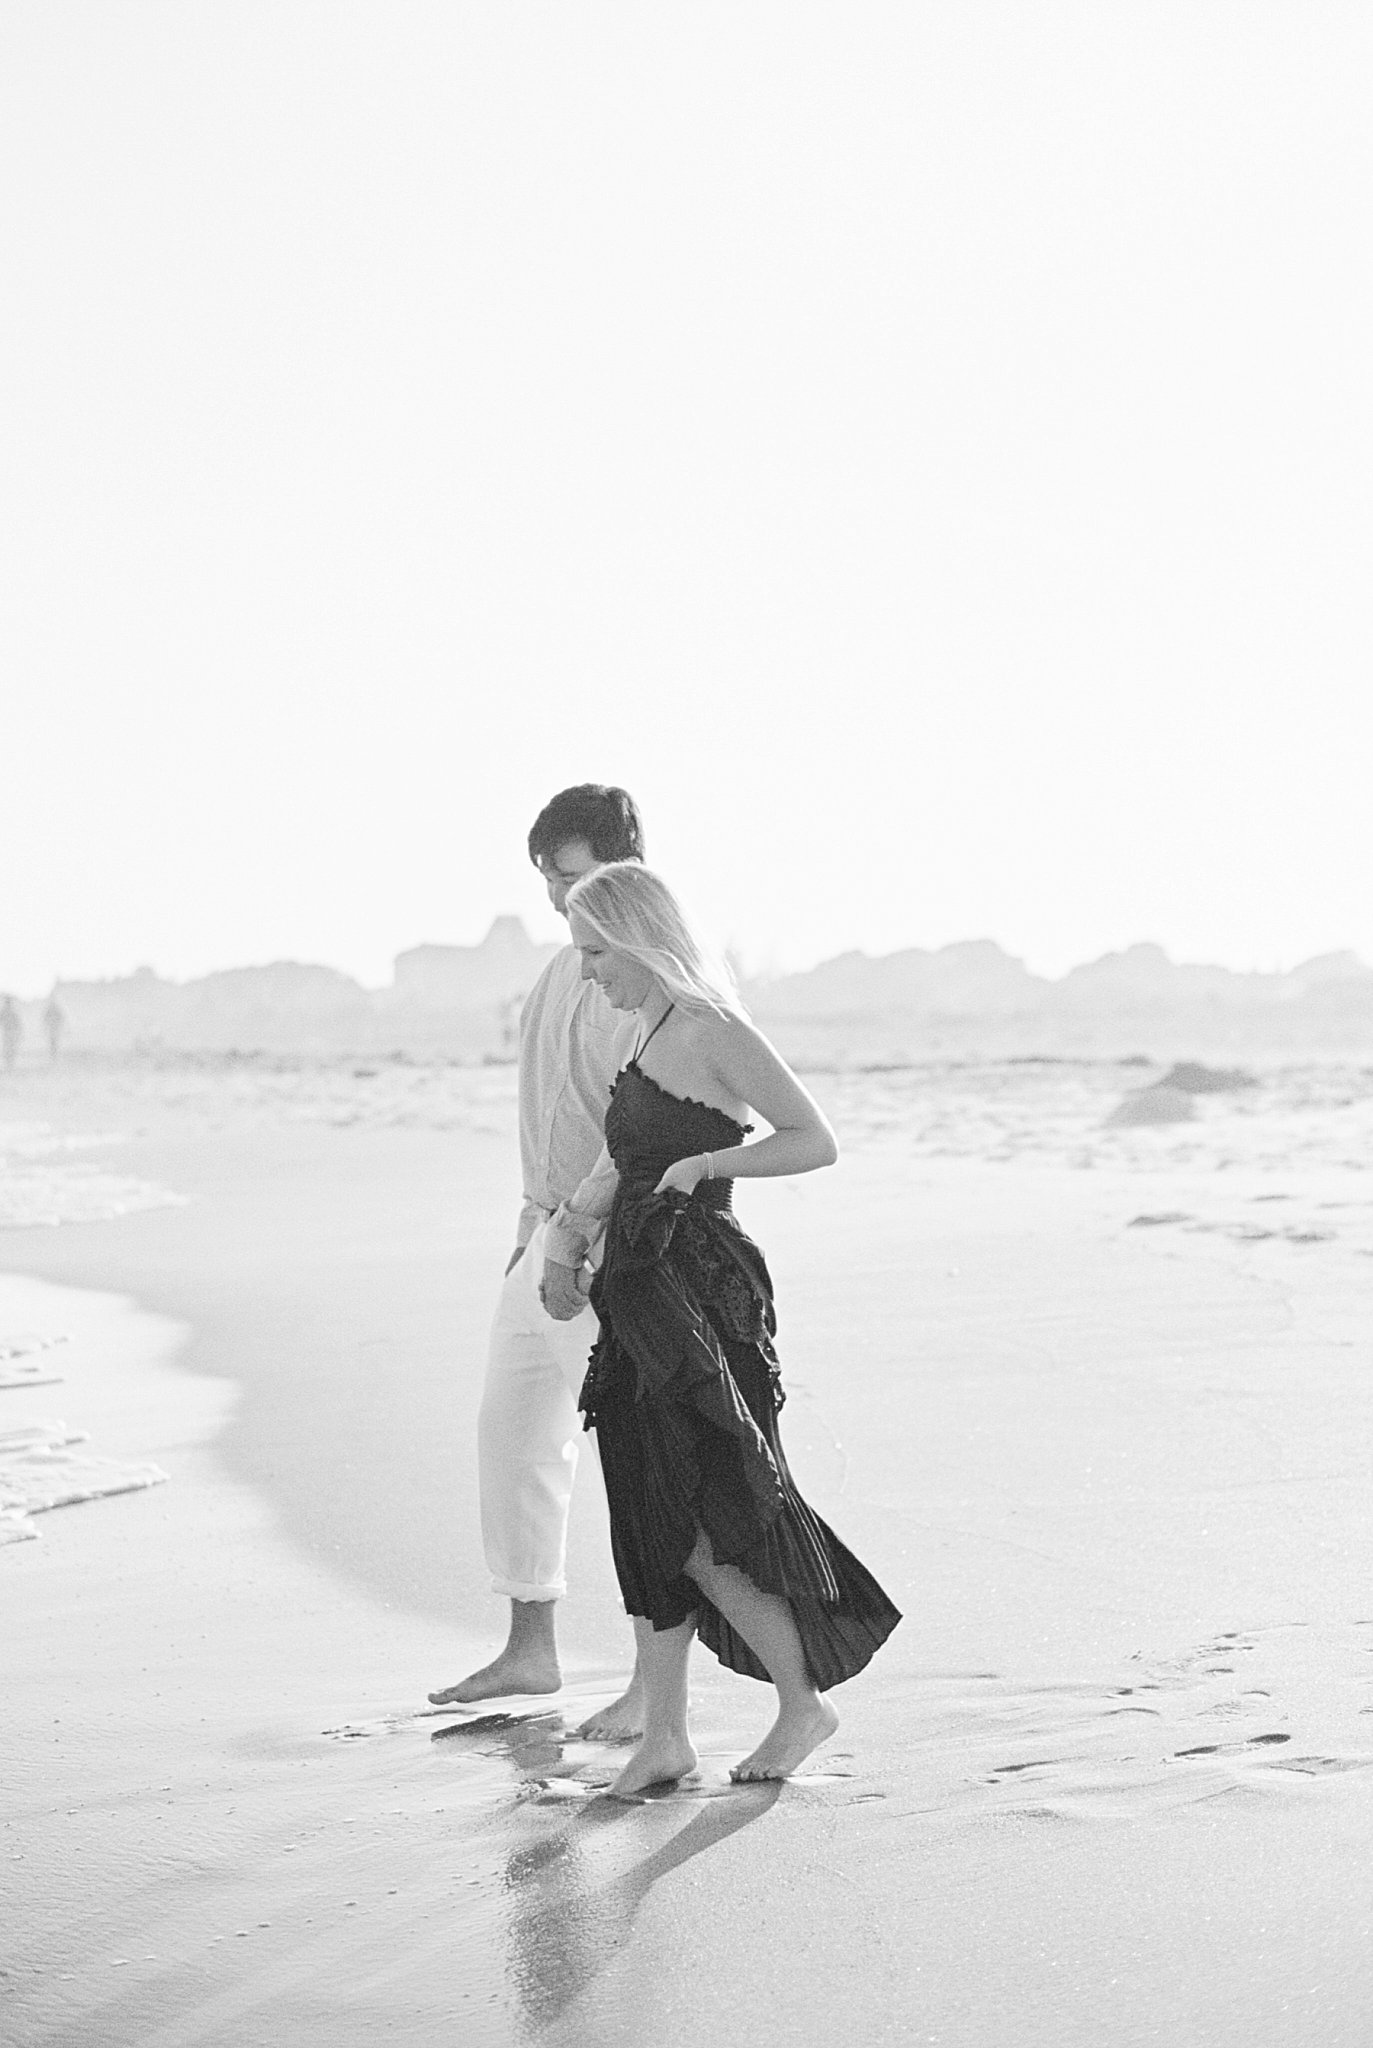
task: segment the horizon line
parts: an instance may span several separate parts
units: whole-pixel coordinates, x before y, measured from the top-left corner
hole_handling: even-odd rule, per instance
[[[1042,973],[1027,966],[1023,956],[1010,952],[1000,941],[985,936],[947,941],[935,946],[913,943],[874,953],[856,945],[822,957],[807,966],[743,971],[739,952],[731,945],[724,949],[742,985],[763,986],[804,977],[843,960],[861,960],[876,964],[912,953],[931,959],[957,950],[991,948],[1009,964],[1021,968],[1029,979],[1052,985],[1086,969],[1143,952],[1159,955],[1169,967],[1225,973],[1239,979],[1281,979],[1323,962],[1347,962],[1363,973],[1373,970],[1353,947],[1327,949],[1307,956],[1288,967],[1232,967],[1218,961],[1175,958],[1161,942],[1143,938],[1072,964],[1058,973]],[[149,977],[167,986],[183,987],[221,975],[263,972],[282,967],[322,970],[348,980],[365,993],[383,993],[395,986],[395,966],[409,955],[426,950],[475,954],[484,951],[498,925],[517,925],[530,950],[549,952],[559,950],[559,941],[533,939],[520,913],[497,913],[479,942],[420,940],[393,954],[391,983],[372,983],[330,962],[285,955],[209,968],[183,976],[163,973],[146,961],[120,972],[103,975],[56,975],[47,988],[27,995],[0,983],[0,998],[10,995],[19,1003],[41,1003],[61,988],[109,986]]]

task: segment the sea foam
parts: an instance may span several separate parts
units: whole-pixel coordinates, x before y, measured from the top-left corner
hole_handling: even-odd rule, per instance
[[[70,1430],[63,1421],[38,1421],[0,1430],[0,1543],[25,1540],[37,1534],[28,1524],[29,1516],[52,1509],[145,1488],[164,1482],[168,1475],[153,1463],[135,1464],[96,1457],[76,1448],[89,1440],[85,1432]]]
[[[186,1197],[138,1178],[113,1172],[96,1162],[75,1155],[125,1142],[121,1133],[60,1133],[44,1122],[0,1125],[0,1227],[22,1227],[108,1220],[137,1211],[184,1204]]]

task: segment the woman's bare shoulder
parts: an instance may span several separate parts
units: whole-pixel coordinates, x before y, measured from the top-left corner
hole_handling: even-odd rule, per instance
[[[729,1080],[744,1074],[756,1076],[760,1071],[784,1066],[779,1054],[764,1034],[746,1016],[709,1014],[697,1019],[695,1045],[698,1054],[722,1079]]]

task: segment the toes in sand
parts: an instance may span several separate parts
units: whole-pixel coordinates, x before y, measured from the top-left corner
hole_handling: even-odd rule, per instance
[[[632,1799],[653,1785],[675,1782],[693,1774],[699,1761],[696,1750],[686,1737],[655,1737],[641,1742],[618,1777],[607,1789],[609,1797]]]
[[[826,1699],[817,1696],[814,1700],[783,1708],[765,1738],[751,1754],[731,1770],[730,1775],[735,1783],[784,1778],[792,1774],[814,1749],[837,1732],[838,1714]]]

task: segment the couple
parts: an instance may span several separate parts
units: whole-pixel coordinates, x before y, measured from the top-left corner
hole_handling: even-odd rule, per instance
[[[642,827],[625,791],[587,784],[559,793],[534,822],[528,847],[573,940],[547,967],[521,1015],[520,1117],[525,1206],[495,1320],[479,1427],[483,1535],[496,1590],[511,1598],[510,1639],[494,1663],[430,1699],[458,1705],[517,1692],[554,1692],[560,1683],[554,1631],[576,1445],[574,1392],[600,1447],[617,1575],[636,1634],[635,1674],[624,1696],[580,1731],[595,1739],[639,1738],[611,1792],[625,1798],[691,1772],[697,1761],[686,1721],[690,1640],[698,1634],[727,1667],[775,1685],[780,1700],[775,1725],[731,1776],[741,1781],[787,1777],[838,1724],[825,1692],[863,1667],[900,1618],[880,1587],[795,1491],[778,1435],[780,1388],[771,1287],[765,1261],[730,1212],[733,1179],[794,1174],[834,1163],[836,1143],[822,1111],[745,1015],[726,971],[712,964],[665,883],[643,866]],[[772,1128],[749,1144],[751,1109]],[[604,1234],[594,1277],[586,1255]]]

